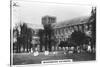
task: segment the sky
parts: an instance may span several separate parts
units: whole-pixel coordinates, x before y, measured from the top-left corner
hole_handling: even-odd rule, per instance
[[[88,5],[80,5],[76,4],[78,5],[74,4],[76,5],[72,4],[61,4],[53,3],[39,2],[25,1],[13,1],[12,5],[13,5],[15,2],[17,6],[12,6],[12,20],[13,26],[17,23],[22,22],[33,24],[37,24],[35,25],[40,26],[42,25],[41,18],[46,15],[54,16],[58,19],[56,19],[57,23],[61,22],[62,21],[68,20],[76,17],[87,16],[91,14],[91,12],[92,6]]]

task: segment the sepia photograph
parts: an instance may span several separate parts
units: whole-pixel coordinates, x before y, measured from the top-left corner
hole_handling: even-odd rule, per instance
[[[95,61],[96,59],[96,7],[97,6],[76,4],[58,3],[39,2],[36,1],[12,0],[10,2],[10,13],[11,17],[10,28],[10,65],[17,65],[40,64],[65,63],[71,63],[85,61],[83,62],[90,61]]]

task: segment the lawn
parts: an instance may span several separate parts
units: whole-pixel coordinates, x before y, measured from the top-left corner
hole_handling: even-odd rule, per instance
[[[33,53],[21,53],[13,54],[13,64],[16,65],[30,64],[40,64],[42,60],[54,60],[67,59],[73,59],[73,62],[78,61],[86,61],[95,60],[95,54],[85,53],[81,53],[67,54],[69,53],[65,54],[67,55],[63,54],[63,52],[59,52],[59,53],[55,55],[51,53],[50,54],[46,56],[42,53],[41,52],[39,56],[34,56]]]

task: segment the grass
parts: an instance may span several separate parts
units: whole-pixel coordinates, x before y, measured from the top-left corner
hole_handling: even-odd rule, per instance
[[[13,54],[13,64],[16,65],[30,64],[40,64],[42,60],[54,60],[67,59],[73,59],[73,61],[84,61],[95,60],[95,54],[85,53],[80,53],[68,54],[68,52],[65,56],[62,51],[61,53],[60,51],[57,55],[53,55],[52,52],[47,56],[43,55],[43,53],[39,53],[41,54],[38,56],[34,56],[33,53],[25,53]]]

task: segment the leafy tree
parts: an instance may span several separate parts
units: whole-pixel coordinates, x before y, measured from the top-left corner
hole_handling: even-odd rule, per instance
[[[63,41],[61,41],[59,46],[62,47],[66,47],[67,46],[67,42]]]
[[[54,37],[53,39],[53,30],[51,26],[51,24],[47,24],[49,25],[44,25],[44,34],[43,32],[44,36],[43,38],[45,42],[44,44],[45,46],[45,50],[48,50],[48,48],[50,52],[53,44]]]
[[[29,50],[27,49],[31,49],[32,45],[31,43],[32,39],[32,29],[30,28],[28,28],[26,23],[22,23],[24,24],[19,24],[19,25],[14,28],[16,29],[13,29],[13,34],[14,34],[16,35],[12,37],[16,37],[16,41],[17,40],[15,44],[14,42],[14,47],[16,47],[17,54],[18,53],[20,53],[21,47],[24,49],[24,52],[26,48],[28,53]],[[19,30],[20,28],[20,32]]]
[[[28,49],[31,50],[32,44],[31,45],[32,37],[32,29],[31,28],[27,28],[27,49]],[[27,50],[27,51],[28,51],[29,50]]]
[[[44,37],[44,30],[40,29],[39,28],[38,35],[40,37],[39,42],[40,40],[40,51],[42,51],[42,47],[44,44],[44,40],[45,42]]]
[[[32,29],[27,27],[27,24],[23,23],[24,24],[20,26],[21,28],[21,35],[20,33],[21,37],[20,39],[22,39],[21,42],[21,43],[24,48],[24,51],[26,47],[28,53],[30,51],[27,49],[31,49],[32,43],[31,45],[32,37]]]
[[[89,38],[89,37],[85,35],[87,34],[80,32],[82,31],[74,31],[71,35],[71,40],[74,44],[75,42],[75,46],[80,46],[84,44],[85,42],[86,44],[86,42]]]
[[[53,30],[51,26],[51,24],[47,24],[49,25],[44,26],[44,29],[45,33],[44,31],[45,37],[45,45],[46,51],[48,47],[50,52],[53,45],[54,40],[53,35],[54,35]]]
[[[18,26],[16,25],[14,29],[13,27],[13,50],[16,50],[16,52],[19,52],[19,46],[21,45],[18,44],[19,42],[18,43],[19,39],[18,41],[19,33]],[[14,40],[14,39],[16,39],[15,43]]]

